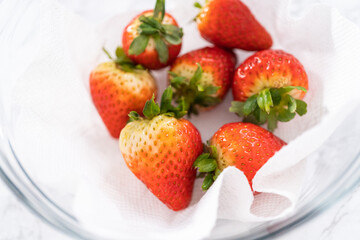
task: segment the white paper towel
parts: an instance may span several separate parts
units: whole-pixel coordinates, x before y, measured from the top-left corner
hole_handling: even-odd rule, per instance
[[[103,236],[130,239],[199,239],[209,235],[217,219],[227,219],[248,222],[259,222],[281,217],[291,212],[299,196],[305,170],[304,158],[319,147],[349,113],[359,100],[358,96],[360,69],[360,33],[357,27],[340,16],[336,10],[322,5],[315,6],[295,18],[289,15],[290,2],[279,0],[269,1],[248,0],[244,1],[273,37],[275,48],[282,49],[296,56],[303,64],[309,76],[309,90],[305,99],[308,104],[308,113],[302,117],[298,117],[291,122],[280,124],[275,134],[289,143],[258,172],[253,181],[254,190],[262,193],[254,197],[244,175],[235,168],[227,168],[205,194],[201,189],[201,179],[196,182],[191,206],[180,212],[173,212],[160,202],[127,168],[118,149],[118,142],[110,137],[93,105],[89,94],[88,75],[91,69],[107,57],[100,51],[104,44],[111,53],[120,44],[122,31],[128,21],[142,9],[141,3],[136,5],[136,10],[127,8],[127,1],[117,2],[114,8],[118,8],[119,14],[96,26],[91,24],[55,2],[49,1],[32,1],[16,20],[11,21],[15,27],[14,35],[32,42],[34,47],[22,66],[14,66],[5,72],[14,83],[14,90],[10,92],[13,111],[12,116],[15,132],[12,140],[19,157],[37,182],[45,182],[53,187],[70,188],[76,193],[73,209],[78,220],[92,231]],[[193,1],[169,1],[166,7],[184,29],[183,53],[209,44],[200,37],[195,24],[189,21],[198,13],[192,6]],[[230,92],[224,102],[214,109],[191,119],[201,133],[204,141],[210,138],[217,129],[227,122],[240,121],[236,116],[227,111],[232,97]],[[166,88],[166,70],[154,72],[161,92]],[[238,59],[241,63],[251,53],[237,50]],[[20,42],[9,46],[8,52],[16,52],[15,47],[22,46]],[[13,7],[9,1],[5,1],[1,7]],[[28,36],[29,29],[35,33]],[[9,59],[15,64],[17,59]]]

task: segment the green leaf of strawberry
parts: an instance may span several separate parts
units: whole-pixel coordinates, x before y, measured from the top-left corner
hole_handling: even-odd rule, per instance
[[[248,99],[245,103],[243,107],[243,111],[244,115],[248,115],[254,111],[255,111],[255,110],[257,106],[257,95],[254,95],[249,98]]]
[[[289,94],[292,90],[297,89],[297,90],[306,91],[306,89],[302,87],[292,86],[288,86],[280,88],[268,88],[264,89],[257,94],[255,94],[248,98],[245,102],[233,101],[229,111],[235,113],[241,117],[244,117],[244,121],[256,124],[261,125],[267,122],[268,124],[267,126],[270,131],[273,131],[277,126],[277,121],[283,122],[287,122],[295,117],[296,113],[300,116],[303,116],[307,111],[307,104],[301,100],[295,99]]]
[[[140,35],[134,39],[130,46],[129,50],[129,54],[132,55],[132,54],[137,55],[138,55],[145,51],[146,48],[148,44],[149,40],[149,36],[141,34],[142,35]]]
[[[214,159],[203,159],[202,161],[198,162],[198,164],[194,167],[198,168],[198,171],[201,172],[210,172],[215,170],[217,166],[216,160]]]
[[[214,173],[213,180],[215,181],[220,174],[221,172],[222,171],[218,168],[216,168]]]
[[[259,92],[258,96],[257,97],[257,103],[260,109],[265,111],[269,114],[271,106],[272,107],[273,107],[273,103],[270,91],[268,88]]]
[[[267,118],[267,127],[269,131],[273,131],[277,128],[278,118],[276,112],[273,110],[271,110],[268,117]]]
[[[149,25],[143,23],[143,25],[142,23],[139,27],[140,34],[141,32],[144,35],[151,35],[155,34],[159,32],[159,30]]]
[[[204,153],[199,156],[198,157],[193,164],[193,167],[197,169],[199,173],[199,177],[205,177],[202,185],[202,189],[207,191],[219,175],[221,172],[218,167],[217,163],[216,158],[217,151],[215,146],[211,146],[204,144],[204,149],[205,153]]]
[[[272,99],[274,105],[279,105],[280,102],[282,97],[279,89],[277,88],[272,88],[271,87],[270,92]]]
[[[239,116],[242,117],[244,116],[244,107],[245,103],[244,102],[236,101],[232,101],[231,103],[231,107],[229,109],[230,112],[235,113]]]
[[[283,87],[279,89],[280,93],[281,94],[289,92],[295,89],[300,90],[306,92],[307,92],[307,89],[303,87],[299,86],[285,86],[287,87]]]
[[[296,110],[297,106],[296,101],[292,96],[288,95],[288,108],[289,112],[294,113]]]
[[[296,113],[300,115],[300,116],[304,116],[302,115],[306,114],[307,110],[307,106],[306,102],[297,99],[296,102],[297,107],[296,108]]]
[[[164,24],[163,27],[165,31],[165,36],[164,36],[166,41],[170,43],[170,44],[177,45],[181,43],[183,34],[182,29],[170,24]]]
[[[157,53],[160,63],[165,64],[169,61],[169,45],[177,45],[181,44],[182,40],[183,33],[181,28],[172,24],[162,24],[165,14],[165,0],[157,0],[156,3],[155,8],[153,12],[153,16],[146,16],[142,15],[138,18],[141,23],[137,29],[139,36],[135,37],[131,43],[129,49],[128,54],[137,56],[144,52],[149,42],[149,38],[153,38],[155,42],[155,49]]]
[[[283,109],[283,110],[279,112],[278,119],[281,122],[287,122],[291,120],[295,117],[296,114],[295,113],[291,113],[288,109]]]
[[[135,121],[140,119],[140,115],[135,111],[132,111],[128,114],[129,118],[129,122]]]
[[[194,5],[194,7],[201,9],[202,7],[202,6],[199,2],[195,2]]]
[[[143,25],[148,25],[146,26],[152,27],[158,30],[158,32],[164,32],[164,29],[160,21],[159,21],[153,17],[149,16],[151,17],[140,16],[139,19],[139,21],[143,23]]]
[[[122,49],[124,48],[118,47],[117,46],[115,53],[117,58],[120,59],[129,59],[127,60],[131,61],[126,55],[124,50]],[[109,53],[106,54],[109,56]],[[106,50],[105,51],[106,53]],[[111,59],[111,56],[110,57]]]
[[[116,53],[116,59],[114,59],[108,51],[104,48],[102,49],[109,58],[110,59],[116,63],[117,67],[121,68],[123,71],[128,72],[133,72],[133,70],[145,70],[145,69],[142,65],[138,64],[136,64],[128,57],[127,56],[124,51],[123,48],[119,47],[116,50],[115,55]]]
[[[194,74],[190,80],[190,86],[193,87],[198,87],[197,85],[199,80],[201,79],[203,70],[202,69],[201,65],[197,63],[197,67],[198,66]]]
[[[204,93],[204,94],[208,95],[212,95],[216,93],[217,93],[217,92],[220,88],[221,87],[210,85],[207,86],[203,89],[199,89],[199,91],[203,91]],[[201,86],[203,85],[198,85]]]
[[[198,157],[193,164],[193,168],[194,167],[198,166],[199,163],[204,160],[209,158],[210,157],[210,153],[204,153],[199,156]]]
[[[162,113],[167,113],[168,111],[173,109],[173,106],[171,104],[173,96],[173,93],[171,88],[167,88],[163,93],[161,100],[161,104],[160,111]]]
[[[160,109],[159,105],[156,104],[154,100],[155,98],[154,94],[152,98],[152,99],[146,102],[146,103],[144,107],[143,113],[146,118],[151,119],[159,114],[160,114]]]
[[[188,109],[184,101],[182,100],[178,101],[178,105],[173,107],[172,103],[173,99],[173,91],[171,86],[169,86],[163,93],[161,100],[160,107],[155,101],[155,96],[153,95],[151,99],[146,102],[144,107],[143,110],[143,114],[145,118],[150,120],[157,116],[162,114],[168,116],[174,117],[178,119],[183,117],[183,116],[187,114]],[[142,119],[139,114],[133,111],[129,113],[130,121],[133,121],[142,120]]]
[[[213,183],[214,181],[214,174],[212,173],[208,173],[205,177],[202,185],[202,189],[205,191],[208,190]]]
[[[215,105],[219,103],[221,99],[213,96],[219,89],[221,87],[210,85],[204,85],[198,84],[202,76],[203,71],[201,65],[197,63],[197,68],[193,76],[189,80],[182,76],[179,76],[172,72],[169,72],[170,78],[170,84],[175,90],[174,97],[175,101],[180,102],[178,101],[183,101],[185,106],[188,111],[188,115],[191,116],[191,114],[197,114],[198,112],[197,107],[210,107]]]
[[[161,39],[160,35],[155,35],[153,36],[155,43],[155,47],[159,57],[160,62],[162,63],[166,63],[168,60],[169,55],[168,48],[166,44],[162,38]]]

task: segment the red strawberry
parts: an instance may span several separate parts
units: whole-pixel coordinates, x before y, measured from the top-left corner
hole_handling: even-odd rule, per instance
[[[139,179],[145,184],[154,195],[171,209],[177,211],[186,208],[189,204],[191,199],[194,182],[196,175],[196,171],[192,166],[195,160],[201,153],[203,147],[199,131],[187,120],[180,118],[187,112],[180,108],[176,108],[171,105],[172,97],[172,91],[170,87],[165,90],[162,98],[161,107],[156,104],[153,99],[147,102],[143,111],[145,118],[141,118],[135,111],[130,113],[131,120],[122,131],[120,137],[120,149],[126,163],[129,168],[135,175]]]
[[[138,15],[125,27],[122,38],[123,47],[126,53],[133,61],[142,65],[150,69],[159,69],[171,64],[178,55],[181,49],[181,43],[183,34],[176,21],[171,15],[165,12],[165,0],[157,0],[157,2],[154,10],[147,10]]]
[[[189,105],[189,113],[197,113],[197,107],[210,107],[219,103],[224,97],[231,85],[234,70],[236,62],[236,58],[233,53],[217,47],[207,47],[189,52],[177,58],[171,66],[170,73],[170,83],[176,91],[175,94],[175,99],[179,100],[183,97],[187,105]]]
[[[121,130],[126,124],[129,118],[128,115],[130,111],[141,111],[143,108],[147,100],[151,98],[153,94],[156,94],[157,88],[155,81],[149,72],[139,65],[136,65],[128,59],[122,49],[118,48],[116,51],[117,59],[110,62],[101,63],[91,72],[89,81],[90,85],[91,95],[96,108],[110,133],[114,138],[118,138]],[[112,57],[106,52],[110,58]]]
[[[221,127],[213,136],[209,142],[211,149],[211,153],[201,154],[194,164],[194,166],[198,168],[200,172],[208,172],[203,184],[204,190],[208,189],[222,170],[229,166],[234,166],[242,171],[248,179],[250,185],[252,185],[252,179],[260,168],[279,150],[283,147],[286,143],[268,131],[254,124],[238,122],[239,123],[228,123]]]
[[[292,55],[280,50],[265,50],[256,53],[244,61],[235,71],[232,89],[234,100],[241,102],[233,102],[230,111],[246,117],[245,120],[260,124],[268,122],[268,129],[272,131],[277,125],[277,121],[287,122],[294,118],[296,112],[301,116],[306,113],[306,103],[299,99],[303,99],[308,88],[308,80],[307,75],[302,64]]]
[[[264,28],[255,18],[246,5],[239,0],[208,0],[203,8],[198,2],[194,5],[202,9],[196,18],[197,25],[201,35],[205,39],[219,46],[227,48],[237,48],[251,51],[269,49],[272,45],[272,39],[268,32]]]

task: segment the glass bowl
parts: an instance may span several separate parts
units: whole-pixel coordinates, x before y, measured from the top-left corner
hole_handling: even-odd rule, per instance
[[[20,112],[26,110],[23,106],[19,107],[13,95],[12,87],[19,80],[19,76],[15,70],[10,77],[9,71],[15,69],[0,69],[0,76],[9,76],[9,78],[0,78],[0,176],[12,191],[32,212],[54,227],[72,236],[82,239],[104,239],[104,237],[87,228],[78,221],[72,207],[76,193],[76,188],[68,187],[77,176],[74,172],[61,172],[61,159],[54,161],[44,162],[41,168],[34,164],[28,156],[33,151],[37,151],[41,146],[29,142],[26,152],[18,151],[17,142],[22,140],[16,139],[16,120]],[[358,106],[321,147],[307,158],[307,163],[312,171],[307,171],[307,180],[295,209],[292,213],[283,218],[255,225],[248,228],[243,228],[243,223],[229,220],[218,220],[211,234],[211,238],[218,239],[234,238],[239,239],[259,239],[271,237],[292,230],[301,224],[310,220],[327,209],[358,185],[360,178],[360,106]],[[60,176],[64,179],[69,179],[69,184],[65,187],[47,179],[50,174]],[[8,39],[9,45],[16,35],[16,25],[13,30],[0,36]],[[15,11],[26,13],[28,8],[26,4],[18,4]],[[25,53],[16,54],[10,61],[17,61],[22,64],[27,64],[19,57]],[[0,48],[3,55],[10,56],[5,47]],[[34,16],[34,22],[28,24],[35,24],[37,20]],[[4,27],[0,23],[0,30]],[[25,44],[37,44],[29,42]],[[3,57],[0,61],[6,61]],[[47,102],[50,99],[42,99]],[[105,239],[117,239],[109,237]],[[42,136],[32,136],[36,138]]]
[[[310,180],[303,188],[299,202],[294,212],[285,218],[260,224],[244,232],[241,227],[241,223],[231,222],[220,220],[213,231],[213,238],[218,239],[232,238],[241,239],[259,239],[274,236],[289,231],[310,220],[327,209],[357,186],[360,180],[360,144],[360,116],[359,107],[353,115],[342,124],[324,145],[310,156],[308,163],[312,165],[313,172],[307,174]],[[75,192],[64,189],[54,189],[51,185],[39,184],[30,177],[31,173],[24,166],[22,160],[18,158],[11,140],[11,123],[5,119],[2,106],[0,140],[0,176],[17,197],[35,214],[54,227],[70,235],[84,239],[104,239],[84,227],[78,222],[71,209],[71,205]],[[231,231],[226,227],[231,224]],[[337,151],[340,147],[344,151]]]

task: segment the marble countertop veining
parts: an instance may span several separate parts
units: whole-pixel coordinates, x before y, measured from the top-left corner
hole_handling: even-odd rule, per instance
[[[28,208],[21,203],[14,195],[4,183],[3,181],[0,181],[0,240],[50,240],[57,240],[70,239],[61,233],[51,227],[47,224],[43,222],[36,216],[30,212]]]

